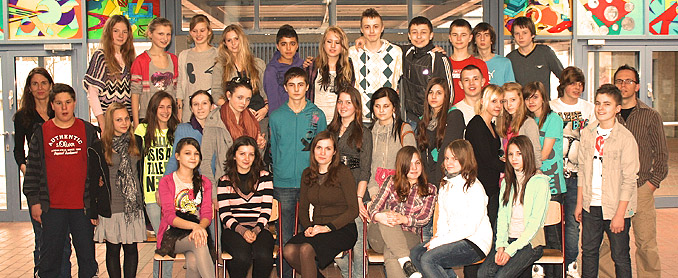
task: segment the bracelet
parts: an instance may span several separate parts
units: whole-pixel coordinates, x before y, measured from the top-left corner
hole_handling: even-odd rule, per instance
[[[363,199],[362,198],[365,196],[358,195],[357,194],[357,198]]]

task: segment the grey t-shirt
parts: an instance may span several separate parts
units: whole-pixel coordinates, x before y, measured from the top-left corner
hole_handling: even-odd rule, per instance
[[[148,94],[142,93],[140,97],[140,105],[139,118],[141,119],[145,118],[147,108],[151,98],[157,91],[162,90],[168,93],[174,97],[176,97],[175,91],[174,80],[177,76],[174,76],[174,64],[168,52],[167,56],[168,62],[168,66],[165,68],[159,68],[154,65],[152,61],[149,63],[150,93]]]
[[[520,53],[518,49],[516,49],[509,53],[506,57],[510,59],[515,77],[517,82],[524,86],[530,82],[535,81],[539,81],[543,83],[547,92],[546,95],[550,95],[550,73],[553,72],[558,78],[563,70],[563,66],[556,56],[554,51],[549,46],[537,44],[531,53],[524,55]]]
[[[113,152],[111,159],[112,165],[109,165],[109,171],[111,191],[111,198],[110,202],[111,208],[111,213],[119,213],[123,212],[124,208],[125,201],[122,193],[122,189],[116,185],[117,174],[121,160],[120,154]],[[138,170],[136,166],[139,158],[131,157],[132,161],[132,169],[134,177],[138,177]]]

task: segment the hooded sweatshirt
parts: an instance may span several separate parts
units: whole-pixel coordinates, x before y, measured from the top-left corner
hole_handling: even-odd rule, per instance
[[[271,60],[267,65],[264,73],[263,86],[268,98],[269,110],[269,116],[278,108],[288,100],[288,95],[284,88],[284,76],[287,70],[293,67],[302,67],[304,61],[300,58],[298,53],[295,54],[293,58],[292,64],[279,63],[278,59],[282,56],[280,52],[276,50]]]
[[[441,53],[430,51],[435,47],[431,41],[427,46],[420,48],[410,45],[403,48],[404,57],[403,59],[402,94],[404,100],[406,112],[406,119],[409,121],[418,121],[423,114],[423,108],[426,101],[426,87],[429,80],[434,77],[440,77],[446,79],[450,87],[449,91],[453,93],[451,69],[449,59]]]
[[[283,188],[300,188],[301,178],[303,170],[310,165],[310,151],[312,141],[318,133],[326,129],[326,121],[324,113],[314,104],[307,100],[307,104],[299,113],[295,113],[286,102],[271,114],[269,123],[270,129],[270,142],[271,146],[270,150],[273,162],[274,183],[274,187]]]

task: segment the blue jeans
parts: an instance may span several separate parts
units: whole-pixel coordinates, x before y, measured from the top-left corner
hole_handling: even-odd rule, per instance
[[[94,243],[93,239],[94,233],[94,227],[91,223],[89,217],[85,214],[84,209],[59,209],[51,208],[42,214],[41,218],[43,231],[42,238],[43,238],[40,249],[40,259],[38,272],[40,277],[58,277],[62,272],[65,243],[64,238],[71,234],[74,248],[75,248],[78,266],[78,277],[92,277],[96,275],[98,270],[98,265],[95,259]]]
[[[295,221],[297,217],[296,212],[296,205],[299,200],[300,188],[280,188],[274,187],[274,192],[273,190],[274,198],[278,201],[282,211],[280,216],[278,228],[279,234],[278,236],[282,236],[283,243],[287,243],[295,234]],[[292,269],[287,262],[283,259],[283,277],[288,278],[292,277]]]
[[[453,278],[458,276],[454,273],[447,270],[453,267],[468,265],[472,264],[478,261],[482,258],[469,242],[465,240],[461,240],[451,243],[445,244],[429,250],[424,246],[428,241],[420,244],[411,249],[410,258],[417,269],[421,272],[424,277],[446,277]]]
[[[433,218],[432,215],[428,223],[422,227],[422,241],[424,242],[428,242],[433,236],[433,229],[432,231],[433,225]]]
[[[160,206],[156,203],[146,203],[146,211],[157,238],[160,223],[161,215],[161,210]],[[164,261],[163,264],[163,270],[162,277],[172,277],[173,261]],[[158,278],[159,266],[159,262],[154,260],[153,263],[153,278]]]
[[[573,176],[565,179],[567,190],[564,201],[564,209],[565,217],[564,215],[565,225],[564,229],[565,231],[564,237],[565,243],[565,260],[566,266],[577,260],[579,249],[579,235],[580,231],[579,222],[574,219],[574,212],[577,201],[577,194],[578,190],[577,185],[577,176]]]
[[[615,265],[615,273],[617,278],[628,278],[632,277],[631,259],[630,258],[629,231],[631,224],[630,218],[624,218],[624,230],[619,233],[615,233],[611,232],[610,227],[611,220],[604,220],[601,206],[590,206],[590,213],[582,209],[582,278],[593,277],[598,277],[599,255],[599,251],[604,232],[608,236],[610,243],[611,256]]]
[[[495,248],[492,249],[481,266],[478,272],[478,277],[504,277],[509,278],[520,277],[524,272],[528,271],[535,261],[541,257],[543,253],[543,246],[538,246],[532,249],[532,245],[528,243],[527,245],[517,251],[504,266],[500,266],[495,263],[495,258],[496,252]],[[508,242],[511,243],[517,240],[510,238]],[[526,275],[529,277],[532,275]]]
[[[39,261],[40,255],[40,247],[42,243],[42,234],[43,232],[42,225],[35,220],[31,216],[30,218],[34,233],[35,242],[34,257],[34,273],[38,272]],[[65,239],[62,261],[61,272],[59,278],[71,278],[71,264],[70,260],[71,252],[71,244],[70,237],[67,235]]]
[[[362,218],[358,217],[355,220],[358,233],[357,241],[353,248],[353,262],[351,270],[353,278],[363,278],[363,243],[364,245],[363,236],[363,223]],[[340,269],[342,276],[346,278],[349,277],[348,268],[348,256],[345,256],[339,259],[334,259]]]

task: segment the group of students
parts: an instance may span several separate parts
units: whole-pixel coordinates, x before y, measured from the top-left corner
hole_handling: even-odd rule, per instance
[[[529,274],[530,266],[541,256],[543,247],[558,248],[564,239],[566,266],[577,261],[580,221],[582,225],[583,278],[598,276],[598,250],[606,232],[617,277],[630,277],[629,230],[632,218],[643,271],[658,274],[654,208],[651,193],[667,175],[667,149],[659,114],[638,100],[638,71],[625,65],[616,71],[613,85],[604,85],[595,92],[595,105],[579,98],[584,89],[584,74],[576,67],[563,68],[550,47],[534,44],[535,26],[529,18],[518,18],[512,22],[512,34],[519,47],[505,58],[492,52],[497,37],[491,25],[482,22],[474,28],[462,18],[452,22],[449,37],[455,51],[448,57],[432,44],[432,23],[424,17],[412,18],[407,29],[411,45],[397,46],[381,38],[384,25],[375,9],[367,9],[361,17],[362,36],[351,48],[341,27],[326,28],[317,57],[299,58],[297,34],[290,25],[281,26],[276,37],[277,50],[268,65],[253,55],[241,26],[227,26],[217,49],[210,45],[212,34],[208,18],[198,14],[190,21],[190,37],[195,46],[176,55],[164,51],[171,41],[171,21],[156,17],[147,28],[152,47],[135,58],[130,25],[124,16],[112,16],[103,28],[102,47],[93,54],[83,85],[102,132],[100,140],[95,126],[74,117],[75,91],[68,85],[54,84],[47,70],[36,68],[28,76],[21,106],[14,119],[17,132],[15,157],[25,175],[24,192],[29,203],[36,238],[35,271],[41,277],[70,277],[70,232],[77,255],[80,277],[93,277],[97,272],[93,242],[106,242],[106,266],[110,277],[135,277],[138,262],[137,243],[146,240],[146,217],[157,233],[157,254],[185,253],[187,277],[214,277],[214,240],[234,258],[226,264],[230,277],[245,277],[251,267],[253,277],[268,277],[273,267],[274,240],[268,223],[275,198],[281,207],[278,235],[282,237],[283,277],[296,270],[304,277],[323,277],[321,271],[343,251],[353,249],[353,269],[348,269],[348,258],[336,259],[344,277],[363,275],[363,244],[383,253],[387,277],[456,277],[451,267],[464,266],[465,277],[516,277]],[[565,205],[565,235],[557,227],[543,227],[550,199]],[[549,82],[551,71],[559,76],[558,99],[550,101]],[[213,225],[219,225],[220,238],[212,238]],[[161,274],[171,278],[171,262]],[[121,270],[120,247],[126,255]],[[560,272],[546,268],[549,278]],[[221,221],[211,222],[215,210]],[[28,158],[22,146],[29,141]]]

